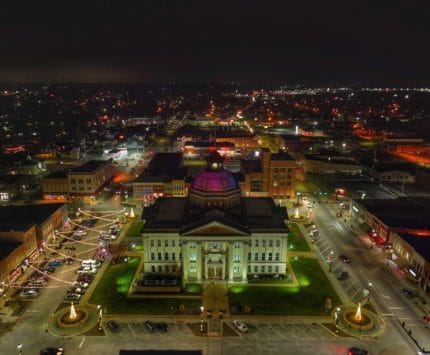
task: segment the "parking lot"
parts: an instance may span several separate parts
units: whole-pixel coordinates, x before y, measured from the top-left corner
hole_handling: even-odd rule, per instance
[[[305,324],[301,323],[297,324],[273,323],[247,323],[248,329],[246,333],[238,333],[243,339],[254,340],[303,340],[336,339],[336,336],[319,324]],[[150,333],[143,322],[116,322],[119,326],[119,332],[113,332],[104,324],[107,336],[112,337],[128,338],[151,337],[188,338],[196,338],[184,322],[168,323],[170,330],[166,333]],[[228,326],[234,328],[230,321],[224,321],[224,326]]]

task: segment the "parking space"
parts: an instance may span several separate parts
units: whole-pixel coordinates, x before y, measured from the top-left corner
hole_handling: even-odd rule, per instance
[[[260,339],[287,340],[307,340],[330,339],[334,339],[335,337],[332,333],[318,324],[295,324],[273,323],[248,323],[248,332],[242,334],[242,338],[256,340]]]
[[[168,332],[164,333],[154,332],[156,333],[152,333],[145,327],[144,321],[140,322],[136,321],[126,322],[120,322],[116,321],[119,327],[119,332],[113,332],[106,326],[105,328],[107,332],[108,336],[126,338],[153,337],[162,337],[168,335],[171,337],[189,338],[193,337],[191,332],[185,323],[168,323],[169,327]]]

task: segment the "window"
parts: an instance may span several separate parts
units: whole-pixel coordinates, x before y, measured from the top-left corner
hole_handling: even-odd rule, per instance
[[[168,272],[166,273],[170,272],[170,270],[169,265],[166,265],[165,268],[165,272]]]
[[[158,265],[158,272],[160,272],[161,274],[162,270],[162,265]]]
[[[272,253],[269,253],[268,256],[268,260],[271,261],[272,261]]]
[[[251,271],[251,265],[248,265],[247,268],[247,272],[250,273]]]
[[[157,240],[157,246],[160,247],[161,247],[161,240]]]
[[[172,239],[172,247],[175,247],[175,243],[176,244],[174,239],[173,241]]]
[[[234,261],[236,262],[240,262],[240,254],[234,254]]]
[[[273,240],[269,240],[269,247],[273,247]]]
[[[275,261],[279,261],[280,254],[278,253],[276,253],[275,256]]]
[[[276,273],[280,272],[279,271],[279,266],[277,265],[275,265],[275,269],[274,267]]]
[[[280,240],[276,240],[276,247],[280,247]]]
[[[79,186],[79,191],[84,191],[84,186]]]
[[[255,240],[255,247],[259,247],[259,240],[257,240],[259,239]]]
[[[82,184],[83,182],[84,184],[84,180],[82,179],[78,179],[78,182]]]
[[[154,247],[155,243],[154,244],[154,240],[150,240],[150,246],[153,247]]]
[[[248,253],[248,257],[247,260],[250,261],[251,259],[251,253]]]
[[[71,179],[71,183],[76,183],[76,179]]]
[[[265,271],[265,265],[262,265],[261,268],[261,272],[264,273]]]
[[[235,266],[233,269],[233,273],[235,274],[239,274],[240,272],[240,266]]]
[[[266,247],[266,240],[264,240],[266,239],[262,240],[262,247]]]
[[[92,190],[92,187],[88,186],[90,187],[87,187],[87,190],[90,191]]]
[[[155,261],[155,253],[152,252],[151,255],[151,261]]]
[[[258,253],[255,253],[254,256],[254,260],[257,261],[258,261]]]
[[[168,241],[166,238],[164,245],[166,247],[168,247]]]
[[[258,267],[256,264],[254,267],[254,271],[255,273],[258,272]]]
[[[91,184],[91,179],[86,179],[86,183],[89,184]]]
[[[165,252],[164,259],[165,260],[169,260],[169,256],[167,252]]]
[[[182,260],[182,253],[180,251],[179,256],[179,260]]]
[[[271,273],[272,273],[272,267],[270,264],[268,267],[268,272]]]
[[[262,261],[265,261],[265,253],[262,253]]]
[[[190,256],[190,261],[196,261],[197,260],[196,253],[191,253]]]
[[[162,260],[162,256],[160,251],[158,254],[158,260]]]
[[[156,270],[155,265],[152,265],[151,268],[151,272],[155,272]]]
[[[196,273],[197,272],[197,268],[195,266],[191,266],[189,269],[189,272],[192,273]]]
[[[251,192],[257,192],[262,190],[262,181],[259,179],[252,179],[250,188]]]
[[[172,260],[175,260],[176,258],[174,251],[172,254]]]

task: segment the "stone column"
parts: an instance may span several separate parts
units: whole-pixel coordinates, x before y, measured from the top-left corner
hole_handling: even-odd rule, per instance
[[[226,258],[224,253],[222,256],[222,280],[224,280],[226,276],[225,273],[226,275]]]
[[[196,242],[197,248],[196,247],[197,256],[196,254],[197,270],[197,281],[200,282],[201,282],[202,276],[202,244],[203,243],[199,242],[197,244]]]
[[[204,269],[205,273],[205,280],[208,280],[208,254],[205,254],[205,258],[204,262],[205,270]]]
[[[187,251],[188,246],[186,242],[184,241],[182,244],[181,248],[182,256],[182,264],[183,280],[184,282],[188,282],[188,267],[189,269],[188,260],[188,249]]]
[[[245,282],[247,281],[247,257],[248,245],[246,241],[243,241],[241,246],[242,250],[241,264],[242,270],[242,281]]]
[[[232,282],[233,280],[233,254],[233,243],[228,243],[228,256],[229,264],[228,262],[229,274],[229,281]]]

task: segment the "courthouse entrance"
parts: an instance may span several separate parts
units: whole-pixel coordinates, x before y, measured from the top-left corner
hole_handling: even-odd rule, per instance
[[[211,253],[206,255],[205,262],[205,278],[209,280],[223,280],[225,277],[225,268],[224,255],[220,253],[214,254]]]

